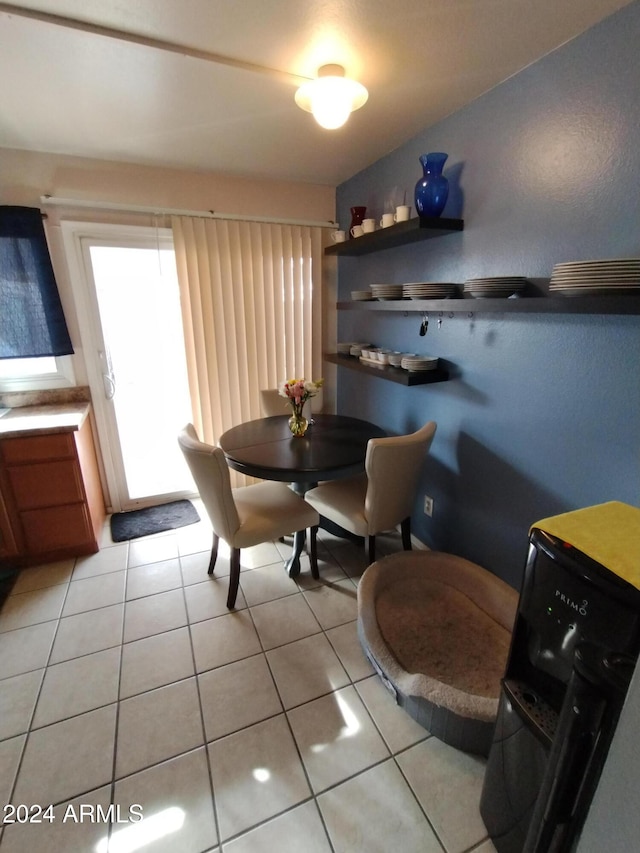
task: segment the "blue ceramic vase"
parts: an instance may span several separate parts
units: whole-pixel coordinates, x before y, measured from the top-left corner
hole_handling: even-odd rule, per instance
[[[416,183],[414,196],[416,212],[420,216],[439,216],[444,209],[448,196],[449,187],[447,178],[441,173],[448,156],[446,153],[434,152],[422,155],[419,159],[423,169],[423,177]]]

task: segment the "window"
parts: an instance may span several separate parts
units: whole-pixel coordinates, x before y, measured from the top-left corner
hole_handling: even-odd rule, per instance
[[[0,314],[2,321],[0,328],[0,359],[55,357],[72,354],[73,349],[67,328],[47,244],[40,209],[15,206],[0,206]]]
[[[73,386],[75,382],[71,356],[56,357],[29,358],[19,359],[0,359],[0,392],[35,390],[39,390]]]

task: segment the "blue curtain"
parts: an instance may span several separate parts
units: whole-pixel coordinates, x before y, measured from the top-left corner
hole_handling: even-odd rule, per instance
[[[0,359],[56,356],[72,354],[73,350],[62,308],[44,231],[41,211],[36,208],[13,206],[0,206]]]

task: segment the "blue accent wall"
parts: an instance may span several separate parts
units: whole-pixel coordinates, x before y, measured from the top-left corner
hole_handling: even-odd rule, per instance
[[[338,367],[338,411],[374,421],[394,433],[409,432],[431,419],[439,423],[436,438],[424,467],[412,521],[413,532],[431,547],[462,555],[486,567],[518,588],[525,560],[529,525],[544,517],[613,499],[640,506],[640,317],[628,315],[458,314],[431,315],[427,337],[418,336],[421,316],[350,311],[338,314],[338,340],[370,341],[389,348],[436,355],[447,361],[455,377],[449,382],[410,388]],[[378,282],[459,281],[478,276],[524,275],[543,290],[556,262],[640,256],[640,2],[635,2],[410,141],[341,185],[337,191],[337,218],[348,229],[351,205],[367,204],[368,214],[379,219],[396,187],[413,205],[413,188],[422,173],[418,158],[423,153],[442,150],[450,154],[443,173],[450,179],[450,195],[443,215],[464,218],[464,232],[354,258],[338,259],[339,298]],[[436,499],[432,520],[421,512],[424,493]]]

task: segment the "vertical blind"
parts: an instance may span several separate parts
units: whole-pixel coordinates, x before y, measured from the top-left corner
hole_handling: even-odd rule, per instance
[[[189,379],[195,427],[203,441],[215,443],[222,432],[234,425],[260,416],[259,389],[276,387],[279,382],[292,376],[319,379],[322,361],[322,310],[321,285],[322,231],[320,227],[287,225],[173,216],[172,225],[185,333]]]
[[[72,354],[73,350],[62,308],[39,209],[15,206],[0,206],[0,359],[58,356]]]

